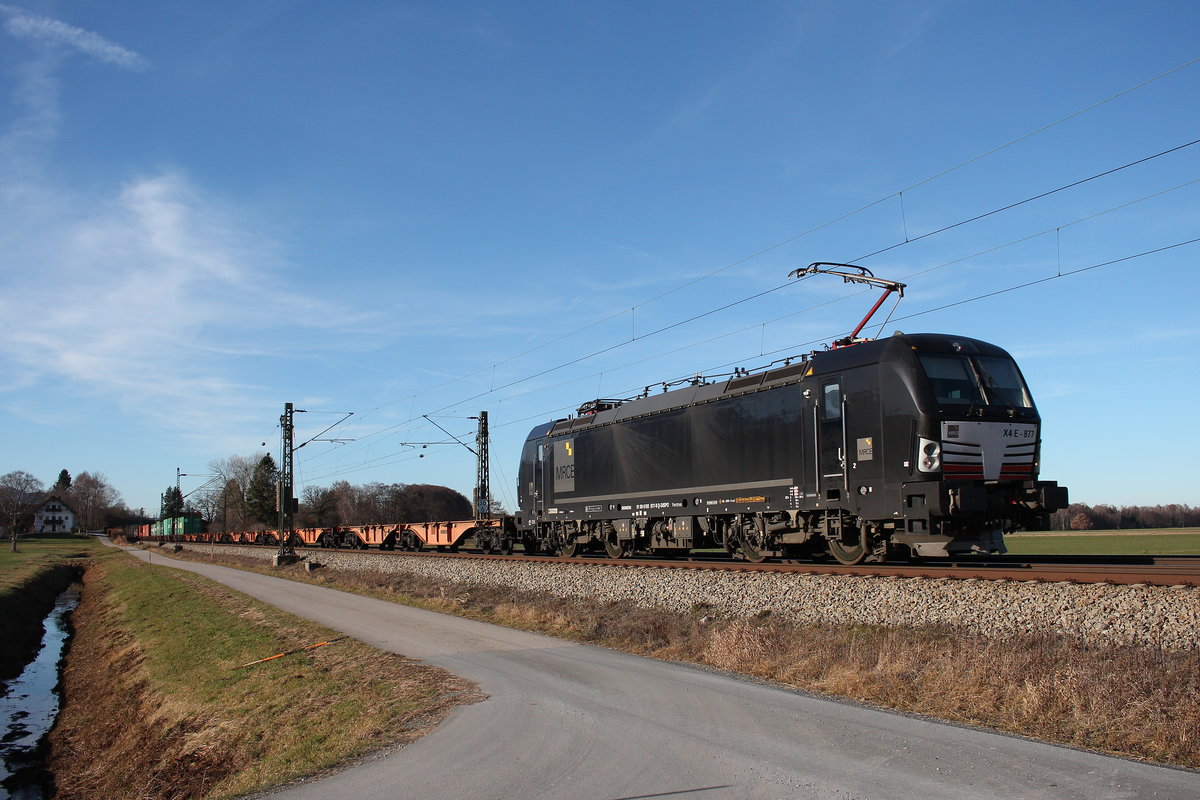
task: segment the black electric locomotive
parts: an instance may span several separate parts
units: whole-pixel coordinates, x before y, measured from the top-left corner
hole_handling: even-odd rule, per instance
[[[519,471],[517,530],[528,551],[568,554],[601,547],[613,558],[639,550],[667,556],[717,546],[756,562],[769,557],[831,555],[842,563],[1003,551],[1003,532],[1046,525],[1049,513],[1067,505],[1066,488],[1038,479],[1041,420],[1017,364],[1003,348],[951,334],[897,334],[884,340],[853,340],[762,372],[737,374],[714,383],[698,378],[684,387],[628,400],[597,400],[580,408],[577,416],[535,427],[524,444]]]

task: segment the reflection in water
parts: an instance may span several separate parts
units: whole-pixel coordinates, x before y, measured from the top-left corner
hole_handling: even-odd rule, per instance
[[[46,796],[42,785],[48,776],[43,771],[44,738],[52,726],[59,709],[59,696],[55,690],[59,680],[59,664],[69,632],[68,615],[79,603],[79,587],[71,587],[58,597],[55,607],[45,620],[45,632],[40,651],[20,676],[7,684],[1,684],[0,709],[0,800],[41,800]]]

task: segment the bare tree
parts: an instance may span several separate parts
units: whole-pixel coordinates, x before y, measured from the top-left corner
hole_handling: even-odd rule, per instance
[[[31,514],[31,508],[45,488],[42,482],[30,473],[23,471],[13,471],[0,477],[0,522],[7,530],[10,539],[12,552],[18,552],[18,538],[22,528],[30,525],[24,518]]]
[[[338,514],[336,493],[330,489],[310,485],[305,486],[302,493],[300,523],[302,527],[325,527],[342,523]]]
[[[209,480],[200,488],[189,494],[187,498],[187,505],[191,509],[199,512],[204,519],[209,521],[218,520],[221,514],[223,494],[220,478],[215,478]]]
[[[208,466],[210,471],[219,477],[215,479],[213,492],[217,495],[208,505],[212,510],[212,520],[217,522],[222,531],[244,530],[257,526],[251,517],[247,504],[247,499],[255,467],[264,455],[260,452],[250,456],[233,455],[225,459],[213,460]]]
[[[337,481],[332,484],[329,491],[334,495],[338,518],[342,524],[357,525],[377,521],[373,519],[374,505],[368,493],[361,487],[351,484],[346,481]]]
[[[77,515],[77,524],[81,530],[94,530],[102,527],[108,511],[112,508],[123,504],[120,494],[110,485],[102,473],[90,473],[85,471],[75,477],[67,496]]]

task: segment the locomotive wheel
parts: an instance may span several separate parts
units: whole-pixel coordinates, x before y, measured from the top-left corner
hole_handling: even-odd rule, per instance
[[[745,559],[753,563],[761,563],[771,555],[772,546],[771,537],[765,532],[760,518],[757,523],[739,524],[727,535],[727,539],[736,531],[737,545]]]
[[[753,563],[760,563],[764,561],[768,558],[768,554],[754,545],[747,536],[743,535],[740,539],[740,548],[744,558]]]
[[[512,537],[507,536],[502,539],[499,548],[500,554],[507,555],[512,555],[514,551],[514,542]]]
[[[624,558],[629,553],[626,545],[617,540],[615,534],[611,537],[606,537],[604,544],[605,551],[609,558],[614,559]]]
[[[558,550],[560,556],[567,558],[571,558],[577,556],[580,549],[579,544],[576,540],[570,539],[560,544]]]
[[[867,531],[864,529],[859,531],[856,542],[848,544],[839,539],[831,539],[828,543],[829,551],[838,562],[845,565],[854,565],[862,562],[865,558],[869,551]]]

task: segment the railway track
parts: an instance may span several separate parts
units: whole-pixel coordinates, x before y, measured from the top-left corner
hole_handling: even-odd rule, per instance
[[[1096,556],[1087,558],[1054,556],[1020,557],[1000,557],[920,563],[895,563],[846,565],[805,561],[784,561],[753,563],[725,556],[699,554],[684,558],[666,559],[630,557],[614,560],[601,555],[585,555],[568,558],[556,556],[495,555],[469,552],[423,551],[402,553],[411,557],[514,561],[556,564],[572,564],[614,568],[690,569],[765,572],[788,572],[876,577],[942,578],[964,580],[1002,580],[1169,586],[1200,586],[1200,556]],[[296,548],[316,561],[322,553],[348,551],[317,548]],[[397,553],[357,549],[358,554],[383,558],[394,557]],[[220,546],[263,549],[256,545],[226,545]]]

